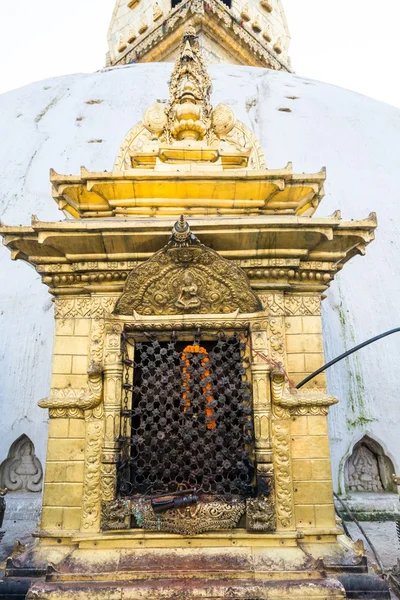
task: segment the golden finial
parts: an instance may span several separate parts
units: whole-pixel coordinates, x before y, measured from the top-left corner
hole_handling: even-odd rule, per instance
[[[240,16],[245,21],[250,21],[251,17],[250,16],[249,7],[247,3],[243,6]]]
[[[136,33],[133,27],[132,27],[129,29],[127,41],[128,43],[132,43],[136,38]]]
[[[127,47],[127,44],[122,34],[119,35],[118,52],[122,53]]]
[[[162,17],[163,13],[157,1],[155,3],[153,6],[153,20],[156,21],[160,18]]]
[[[260,17],[256,16],[253,21],[252,24],[252,29],[257,33],[261,32],[262,28],[260,24],[259,18]]]
[[[279,37],[275,42],[273,46],[274,51],[278,54],[281,54],[282,52],[282,45],[281,40]]]
[[[170,101],[166,109],[167,119],[166,134],[169,142],[174,138],[180,140],[184,139],[201,140],[211,131],[211,110],[210,97],[212,86],[202,55],[198,37],[193,26],[189,23],[186,28],[181,42],[169,84],[170,92]]]
[[[143,34],[148,28],[147,19],[146,21],[146,16],[143,14],[141,18],[140,23],[138,30],[138,32],[139,34]]]
[[[184,37],[189,37],[196,36],[196,31],[192,24],[190,22],[186,27],[184,33]]]
[[[172,233],[169,245],[178,246],[188,246],[194,244],[199,244],[198,239],[192,233],[190,227],[183,214],[181,214],[179,219],[174,225],[172,229]]]
[[[264,39],[268,42],[271,42],[272,40],[272,30],[270,25],[268,24],[265,29],[263,33],[263,35]]]

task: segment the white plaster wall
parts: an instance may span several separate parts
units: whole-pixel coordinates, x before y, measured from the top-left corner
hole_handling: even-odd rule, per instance
[[[158,4],[162,11],[164,16],[153,22],[153,7],[156,0],[139,0],[133,8],[128,8],[128,0],[116,0],[108,32],[109,56],[113,65],[121,54],[118,49],[120,37],[126,42],[131,28],[135,31],[137,37],[133,44],[137,43],[140,38],[144,38],[148,35],[152,28],[158,26],[166,17],[171,10],[171,0],[157,0]],[[281,42],[282,52],[279,56],[285,63],[289,63],[289,51],[290,37],[287,23],[284,12],[282,0],[269,0],[273,10],[269,12],[263,8],[259,0],[232,0],[232,12],[241,21],[240,13],[246,4],[251,18],[249,22],[243,22],[243,26],[271,51],[274,53],[273,45],[279,38]],[[222,48],[218,56],[211,52],[209,56],[213,63],[223,62],[232,63],[232,59]],[[268,42],[264,39],[262,33],[269,24],[271,29],[272,41]],[[252,29],[252,24],[257,17],[262,30],[259,34]],[[143,18],[149,27],[145,32],[139,35],[138,30]],[[171,55],[170,60],[174,60],[174,55]]]
[[[278,168],[293,160],[295,172],[315,172],[326,164],[328,171],[326,195],[317,214],[328,215],[340,208],[344,219],[364,219],[372,210],[378,213],[379,226],[375,242],[368,247],[367,256],[354,258],[338,276],[323,304],[326,358],[330,359],[360,341],[400,324],[399,304],[400,292],[400,209],[397,177],[400,159],[400,110],[345,90],[288,74],[257,68],[216,65],[209,68],[214,84],[213,103],[224,102],[232,106],[240,120],[253,129],[261,141],[269,167]],[[51,198],[48,171],[50,167],[61,173],[77,174],[81,165],[98,171],[111,169],[124,135],[141,117],[144,110],[157,99],[167,99],[171,65],[165,64],[137,64],[88,75],[76,75],[40,82],[0,96],[0,219],[9,224],[29,224],[31,213],[36,213],[41,220],[62,218]],[[0,249],[0,461],[5,457],[9,446],[22,432],[28,434],[37,447],[40,460],[44,459],[46,434],[45,413],[35,405],[48,392],[53,321],[50,297],[33,269],[20,262],[12,263],[7,250]],[[329,390],[340,398],[340,404],[331,411],[330,421],[335,479],[337,484],[340,461],[365,432],[381,443],[400,472],[400,446],[398,439],[400,416],[397,375],[400,363],[400,337],[392,336],[328,371]],[[290,108],[292,112],[280,112],[280,108]]]

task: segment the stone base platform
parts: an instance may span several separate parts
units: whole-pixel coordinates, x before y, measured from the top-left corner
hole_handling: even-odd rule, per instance
[[[17,598],[4,592],[4,584],[10,591],[13,581],[29,580],[30,588],[26,597],[32,600],[106,600],[245,599],[288,600],[292,598],[316,600],[336,600],[348,598],[390,599],[386,583],[368,568],[367,560],[360,546],[352,544],[346,536],[340,536],[336,542],[333,536],[327,536],[327,541],[317,541],[312,537],[281,537],[277,535],[253,536],[236,532],[232,535],[219,534],[190,537],[165,534],[144,534],[138,535],[114,534],[76,540],[56,539],[42,539],[33,551],[7,561],[6,579],[0,586],[0,598]]]

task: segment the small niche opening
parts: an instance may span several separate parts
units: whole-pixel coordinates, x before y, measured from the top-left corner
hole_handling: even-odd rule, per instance
[[[380,444],[368,436],[364,436],[354,447],[352,454],[348,459],[345,467],[346,491],[352,493],[393,493],[397,491],[396,487],[392,480],[392,475],[394,471],[393,463],[385,454],[383,449]]]

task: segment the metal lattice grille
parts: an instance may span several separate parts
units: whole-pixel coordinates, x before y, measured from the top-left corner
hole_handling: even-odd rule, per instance
[[[226,337],[222,335],[215,343],[207,341],[191,343],[173,340],[167,342],[157,341],[135,343],[134,362],[125,359],[126,366],[133,369],[133,385],[125,384],[126,394],[132,393],[132,410],[122,412],[123,416],[130,416],[130,438],[124,437],[130,449],[122,463],[120,492],[124,495],[162,493],[194,488],[206,494],[252,496],[254,471],[251,456],[253,437],[253,425],[250,388],[243,363],[244,346],[237,335]]]

